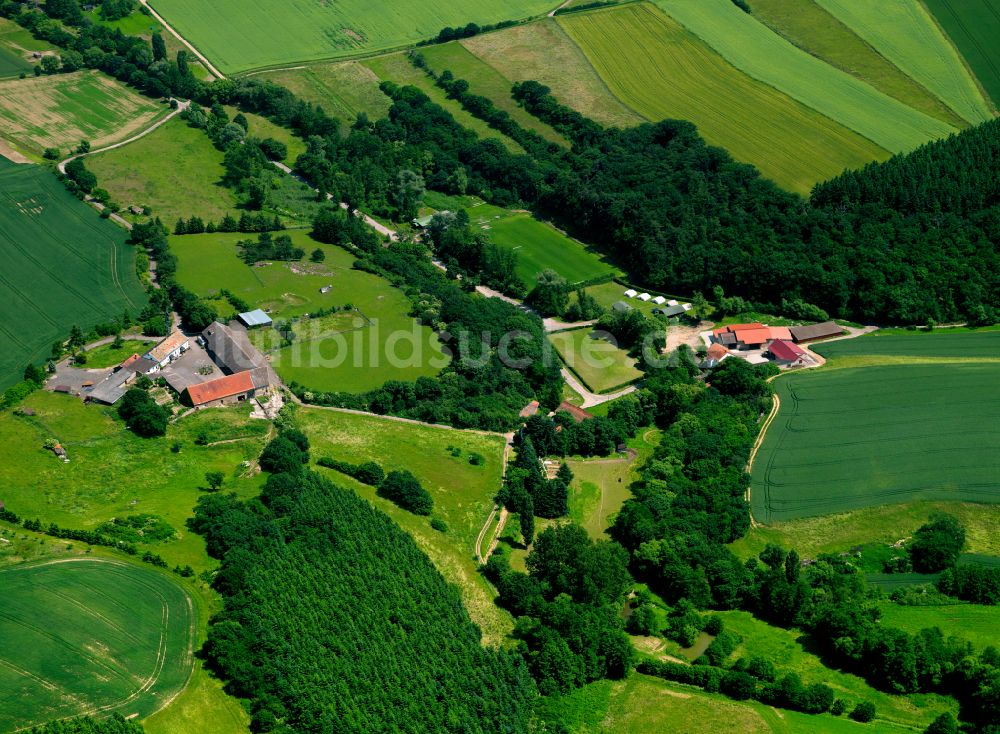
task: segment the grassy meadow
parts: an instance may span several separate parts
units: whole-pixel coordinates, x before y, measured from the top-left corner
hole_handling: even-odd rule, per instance
[[[130,563],[78,558],[70,562],[34,562],[0,569],[0,584],[4,590],[4,612],[0,620],[0,638],[6,641],[0,653],[0,696],[5,701],[0,713],[0,730],[9,731],[59,718],[87,713],[145,716],[155,711],[186,685],[191,669],[198,620],[186,591],[165,574]]]
[[[340,118],[347,126],[362,112],[372,120],[386,117],[392,101],[378,89],[380,79],[371,69],[356,60],[332,63],[311,65],[293,69],[270,71],[260,76],[287,88],[302,99],[321,106],[329,114]]]
[[[511,628],[510,616],[492,602],[496,592],[478,571],[475,556],[475,541],[493,506],[493,497],[501,486],[504,439],[500,434],[486,434],[404,422],[388,418],[315,408],[303,408],[297,413],[299,425],[309,435],[313,459],[324,456],[357,463],[369,460],[377,462],[387,471],[405,468],[413,472],[434,498],[433,516],[443,518],[449,529],[444,533],[431,529],[428,518],[414,515],[375,495],[375,490],[335,471],[317,468],[340,486],[352,489],[385,512],[412,536],[448,581],[458,586],[469,614],[482,630],[486,644],[499,644]],[[477,466],[470,463],[469,458],[474,452],[483,457],[483,463]]]
[[[967,70],[961,58],[922,4],[906,0],[883,0],[877,4],[861,0],[816,0],[819,4],[848,26],[882,55],[946,103],[967,122],[975,124],[991,119],[992,114],[976,83]]]
[[[798,48],[737,7],[729,0],[705,0],[695,3],[684,0],[657,0],[656,4],[692,32],[700,37],[737,68],[851,129],[892,153],[909,151],[930,140],[945,137],[954,131],[953,127],[915,110]]]
[[[555,0],[509,0],[503,3],[475,0],[471,3],[454,0],[398,0],[389,6],[377,5],[361,0],[345,0],[332,4],[295,0],[278,3],[274,0],[255,0],[247,4],[230,0],[208,3],[197,0],[154,0],[153,7],[182,35],[195,45],[224,73],[234,73],[263,67],[348,56],[400,47],[433,37],[445,26],[463,26],[470,22],[485,24],[543,14],[556,6]]]
[[[756,18],[798,47],[865,82],[882,92],[915,109],[956,127],[964,126],[965,121],[943,102],[864,41],[852,30],[813,0],[754,0],[753,13]]]
[[[107,190],[115,201],[124,207],[133,205],[150,207],[154,216],[159,216],[170,228],[178,218],[189,218],[196,215],[206,220],[218,221],[227,213],[236,213],[237,200],[234,193],[220,183],[224,172],[222,152],[217,150],[203,131],[190,127],[177,116],[146,136],[126,146],[88,157],[85,165],[97,175],[99,186]]]
[[[146,127],[159,116],[166,114],[165,106],[140,95],[113,79],[95,71],[87,71],[0,81],[0,135],[25,152],[39,154],[47,147],[59,148],[66,156],[83,138],[89,141],[94,149],[126,139]]]
[[[86,369],[106,368],[115,366],[134,354],[142,355],[156,344],[155,340],[148,341],[137,339],[125,339],[123,345],[119,348],[114,348],[112,343],[105,344],[86,350]]]
[[[565,16],[558,21],[580,46],[613,92],[625,102],[652,121],[669,118],[691,120],[708,143],[726,148],[736,159],[755,165],[762,174],[787,189],[806,195],[815,183],[832,177],[844,170],[889,157],[887,151],[849,129],[779,91],[748,76],[730,64],[704,42],[651,4],[639,3],[597,12]]]
[[[996,55],[996,47],[1000,41],[1000,10],[992,0],[925,0],[925,4],[955,45],[996,107],[1000,98],[1000,62]]]
[[[988,646],[996,646],[1000,640],[1000,611],[997,607],[971,604],[932,605],[926,606],[905,606],[886,601],[879,605],[883,624],[905,630],[913,635],[926,628],[939,627],[946,636],[954,635],[969,641],[978,651]]]
[[[135,315],[147,301],[135,272],[133,249],[125,243],[125,232],[108,221],[100,219],[95,211],[71,196],[49,170],[35,166],[17,166],[0,157],[0,267],[0,283],[5,295],[0,308],[0,388],[20,380],[27,362],[41,363],[47,358],[55,341],[67,338],[73,323],[85,329],[120,316],[127,309]]]
[[[604,332],[594,332],[588,327],[558,332],[549,335],[549,339],[567,367],[593,392],[609,392],[640,378],[643,373],[636,367],[638,360],[606,339]]]

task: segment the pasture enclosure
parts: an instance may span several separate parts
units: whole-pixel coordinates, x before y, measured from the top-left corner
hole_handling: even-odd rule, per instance
[[[549,339],[568,368],[593,392],[608,392],[639,379],[643,374],[637,367],[638,360],[609,340],[606,332],[595,332],[589,327],[579,329],[550,333]]]
[[[147,300],[135,272],[135,253],[127,243],[124,231],[108,221],[100,219],[93,209],[71,196],[51,172],[43,167],[10,164],[0,157],[0,285],[5,293],[0,305],[0,387],[6,387],[20,379],[27,362],[40,363],[48,356],[55,341],[67,338],[74,323],[84,329],[120,316],[127,308],[135,316]]]
[[[993,0],[925,0],[926,5],[957,47],[996,107],[1000,98],[1000,60],[996,53],[1000,38],[1000,9]]]
[[[908,0],[883,0],[876,4],[862,0],[816,0],[819,4],[844,23],[890,61],[941,99],[969,123],[976,124],[992,118],[988,105],[955,49],[941,31],[922,4]]]
[[[930,364],[877,365],[861,369],[827,370],[786,375],[775,382],[781,406],[762,443],[753,466],[751,504],[755,517],[764,523],[844,511],[868,506],[927,499],[1000,503],[1000,485],[996,481],[1000,464],[1000,363],[966,364]]]
[[[149,125],[158,116],[166,113],[166,107],[138,94],[119,82],[96,71],[80,71],[66,74],[0,81],[0,135],[19,147],[37,153],[48,147],[58,148],[67,153],[83,139],[89,140],[94,149],[128,138]]]
[[[457,0],[398,0],[390,4],[375,4],[361,0],[342,0],[336,3],[318,3],[307,0],[255,0],[248,2],[229,0],[207,3],[196,0],[154,0],[153,7],[173,26],[226,74],[286,63],[326,59],[399,47],[436,36],[446,26],[464,26],[469,23],[487,24],[539,15],[555,7],[555,0],[508,0],[502,3],[479,0],[464,3]]]
[[[558,21],[586,54],[612,91],[621,99],[650,120],[683,119],[693,122],[708,143],[726,148],[736,159],[755,165],[762,174],[787,189],[806,194],[816,182],[831,178],[844,170],[889,157],[887,151],[853,131],[735,68],[696,36],[651,5],[642,3],[591,13],[565,16]]]
[[[198,618],[188,593],[165,574],[132,564],[95,558],[23,564],[0,570],[0,584],[4,590],[4,608],[0,620],[0,689],[0,730],[9,731],[59,718],[84,714],[99,716],[115,712],[127,716],[146,716],[158,710],[186,685],[194,660],[193,654]]]
[[[909,151],[930,140],[946,137],[956,129],[912,108],[799,49],[727,0],[705,0],[698,2],[683,0],[657,0],[656,4],[691,31],[703,39],[734,66],[851,129],[894,154]]]
[[[813,0],[755,0],[752,13],[759,20],[795,45],[911,107],[954,126],[962,126],[966,122],[944,103],[865,42],[852,30]]]
[[[467,208],[472,226],[481,230],[497,245],[514,251],[517,257],[517,271],[521,280],[529,289],[535,285],[537,275],[546,269],[551,269],[563,276],[571,286],[575,284],[607,276],[621,275],[621,271],[598,254],[549,224],[536,219],[529,213],[511,211],[483,203]]]
[[[150,206],[154,216],[159,216],[168,227],[172,227],[176,219],[194,216],[217,221],[227,213],[235,213],[237,202],[234,193],[220,183],[224,173],[223,153],[215,148],[204,131],[190,127],[177,116],[148,135],[123,147],[86,157],[86,165],[97,177],[99,186],[107,190],[115,201],[124,206]]]
[[[443,518],[449,529],[444,533],[431,529],[428,518],[415,515],[376,495],[375,489],[338,472],[320,467],[317,471],[327,474],[334,483],[353,490],[383,511],[412,536],[446,579],[458,586],[469,614],[482,629],[486,644],[498,644],[511,627],[510,617],[492,602],[496,592],[477,570],[475,555],[475,541],[493,506],[493,498],[501,485],[505,439],[501,435],[455,430],[380,417],[316,408],[303,408],[298,415],[300,427],[309,435],[313,458],[326,456],[355,463],[374,461],[388,471],[405,468],[413,473],[434,499],[433,516]],[[475,452],[484,459],[480,465],[471,465],[469,458]]]

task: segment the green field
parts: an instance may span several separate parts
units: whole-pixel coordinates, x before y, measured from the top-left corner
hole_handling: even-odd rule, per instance
[[[332,329],[328,319],[297,326],[297,340],[282,349],[276,331],[255,332],[253,337],[257,346],[270,353],[273,368],[288,382],[295,381],[315,391],[361,391],[377,388],[390,379],[412,380],[437,374],[447,361],[433,332],[409,316],[410,303],[404,294],[380,277],[351,268],[356,257],[341,248],[319,244],[301,230],[288,231],[295,244],[310,253],[319,247],[327,254],[323,264],[275,262],[261,267],[249,267],[237,258],[237,242],[251,235],[222,233],[170,237],[171,250],[178,259],[177,281],[201,296],[208,296],[226,288],[253,305],[269,312],[274,319],[288,319],[333,306],[351,305],[356,309],[349,322]],[[334,288],[324,295],[319,290],[329,284]]]
[[[1000,40],[1000,10],[993,0],[925,0],[925,4],[956,46],[991,99],[995,107],[1000,99],[1000,56],[997,51]]]
[[[517,257],[517,273],[529,289],[535,284],[537,275],[546,269],[552,269],[564,277],[570,285],[606,276],[620,275],[621,271],[597,253],[548,224],[535,218],[529,213],[512,211],[483,203],[471,206],[467,209],[472,225],[484,231],[495,244],[514,251]]]
[[[965,125],[965,121],[939,99],[880,54],[854,32],[813,0],[754,0],[753,11],[754,16],[798,47],[867,83],[884,93],[920,111],[956,127]]]
[[[105,368],[115,366],[134,354],[142,355],[156,344],[155,340],[148,341],[133,339],[125,339],[121,348],[115,349],[111,343],[101,345],[87,350],[86,355],[87,361],[85,367],[89,369]]]
[[[301,409],[298,414],[299,423],[310,439],[313,458],[327,456],[356,463],[369,460],[379,463],[386,470],[405,468],[413,472],[434,498],[434,516],[443,518],[449,530],[443,534],[430,527],[428,518],[414,515],[375,495],[374,489],[337,472],[322,468],[337,484],[354,490],[388,514],[412,536],[448,581],[458,586],[469,614],[482,629],[486,644],[499,644],[512,627],[510,617],[492,602],[496,592],[477,570],[475,555],[475,541],[493,506],[493,498],[501,484],[504,439],[501,435],[454,430],[373,416],[319,409]],[[485,458],[480,466],[469,464],[469,455],[474,452]]]
[[[387,7],[360,0],[343,0],[332,4],[311,2],[307,0],[254,0],[248,3],[229,0],[207,3],[196,0],[154,0],[153,7],[182,35],[196,46],[225,74],[296,62],[342,57],[400,47],[433,37],[445,26],[463,26],[471,22],[484,24],[539,15],[557,6],[556,0],[510,0],[500,3],[477,0],[471,3],[454,0],[398,0]]]
[[[135,272],[133,248],[125,244],[125,233],[113,224],[99,218],[96,212],[70,195],[50,171],[45,168],[12,164],[0,157],[0,258],[3,262],[0,279],[5,294],[0,310],[0,387],[6,387],[20,379],[27,362],[41,363],[50,353],[53,342],[67,338],[74,323],[85,329],[119,316],[128,308],[135,315],[147,301]]]
[[[993,118],[988,105],[955,49],[941,31],[922,4],[908,0],[883,0],[876,4],[862,0],[816,0],[819,4],[852,29],[881,54],[937,96],[968,122],[976,124]]]
[[[693,122],[708,142],[728,149],[735,158],[754,165],[767,177],[786,188],[806,195],[816,182],[833,177],[845,169],[888,158],[888,152],[840,124],[739,71],[698,38],[650,4],[641,3],[598,12],[566,16],[559,21],[582,49],[616,95],[650,120],[683,119]]]
[[[755,516],[764,523],[845,511],[875,505],[926,500],[970,501],[990,503],[1000,501],[1000,489],[995,481],[1000,441],[999,335],[985,332],[972,334],[934,334],[894,335],[845,340],[816,348],[832,361],[828,369],[785,375],[774,383],[782,406],[763,441],[753,467],[752,506]]]
[[[133,205],[150,207],[154,216],[159,216],[170,228],[180,216],[186,219],[196,215],[206,220],[218,221],[227,213],[236,213],[237,200],[233,192],[220,184],[223,173],[223,154],[214,147],[204,131],[192,128],[179,118],[174,118],[150,134],[128,145],[86,158],[86,165],[97,177],[99,186],[107,190],[115,201],[124,207]]]
[[[583,328],[549,334],[549,339],[568,368],[593,392],[608,392],[639,379],[643,374],[636,366],[638,360],[630,356],[627,352],[595,334],[590,328]]]
[[[460,43],[478,58],[495,69],[511,82],[535,80],[551,88],[553,95],[562,103],[607,126],[628,127],[644,121],[641,115],[626,106],[610,91],[579,48],[566,34],[555,19],[547,18],[540,21],[466,39]]]
[[[82,713],[146,716],[160,708],[186,685],[194,661],[193,652],[198,618],[189,595],[165,574],[130,564],[94,558],[67,562],[29,563],[0,570],[0,586],[5,591],[0,626],[0,695],[5,704],[0,711],[0,730],[6,731]]]
[[[113,79],[95,71],[80,71],[75,73],[0,81],[0,135],[18,148],[28,152],[41,153],[44,148],[55,147],[67,153],[83,139],[89,140],[95,149],[127,138],[146,127],[157,117],[166,112],[165,107],[150,99],[140,95]]]
[[[952,127],[913,109],[794,46],[727,0],[703,0],[697,3],[686,0],[657,0],[657,5],[705,41],[737,68],[851,129],[893,153],[909,151],[930,140],[944,137],[955,131]]]
[[[311,65],[301,68],[268,72],[260,76],[287,88],[303,100],[319,105],[329,114],[339,118],[346,124],[351,123],[359,113],[364,113],[372,120],[386,117],[392,101],[378,89],[380,80],[372,70],[356,61]]]
[[[939,627],[946,636],[953,635],[960,637],[972,643],[975,648],[980,649],[990,645],[997,646],[1000,641],[1000,607],[966,604],[923,606],[905,606],[883,601],[879,606],[882,614],[883,625],[902,628],[911,633],[916,633],[923,629],[931,627]]]

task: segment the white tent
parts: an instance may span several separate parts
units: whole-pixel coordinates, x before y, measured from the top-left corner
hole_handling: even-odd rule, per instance
[[[667,301],[667,305],[670,306],[674,306],[679,305],[678,301],[672,299]]]
[[[657,296],[652,299],[653,303],[658,304],[656,305],[661,305],[665,303],[667,299],[665,297],[661,296]]]
[[[650,301],[652,297],[649,293],[642,293],[637,296],[639,300],[644,301]]]
[[[628,298],[635,298],[638,294],[637,290],[629,289],[624,292],[624,296]]]

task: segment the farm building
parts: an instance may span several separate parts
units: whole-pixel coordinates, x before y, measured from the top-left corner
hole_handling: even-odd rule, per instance
[[[654,313],[658,313],[668,317],[675,317],[686,313],[684,306],[679,304],[671,306],[666,306],[662,308],[654,309]]]
[[[417,217],[410,221],[415,228],[423,229],[430,225],[435,215],[440,214],[449,214],[448,210],[447,211],[436,212],[432,214],[421,217]]]
[[[735,324],[713,330],[713,341],[731,349],[759,349],[769,341],[776,339],[786,339],[790,338],[789,330],[785,327],[769,327],[757,322],[743,324]],[[681,307],[685,306],[690,304],[681,304]]]
[[[842,328],[833,321],[823,322],[823,323],[804,326],[796,326],[789,329],[791,338],[797,343],[803,343],[837,336],[841,336],[844,332]]]
[[[632,306],[622,301],[616,301],[612,306],[612,310],[616,312],[624,312],[632,310]]]
[[[638,296],[638,292],[633,289],[629,289],[624,292],[624,296],[627,298],[634,298]]]
[[[148,367],[147,372],[155,372],[178,357],[185,351],[190,348],[190,342],[187,336],[179,331],[174,331],[162,341],[144,355],[144,359],[154,363]]]
[[[252,398],[260,391],[264,390],[268,387],[267,383],[261,384],[255,379],[255,371],[247,370],[190,386],[186,389],[184,395],[193,407],[198,408],[230,404],[247,400]]]
[[[729,355],[729,352],[723,344],[715,343],[708,347],[706,355],[700,366],[705,369],[710,369],[716,366]]]
[[[562,411],[567,413],[578,423],[594,418],[594,416],[586,411],[568,402],[564,401],[557,407],[556,412]]]
[[[133,354],[122,362],[114,368],[114,372],[117,372],[128,367],[137,362],[140,358],[139,354]]]
[[[271,318],[261,309],[256,309],[251,311],[238,314],[237,318],[242,324],[248,328],[253,328],[265,326],[270,326],[272,322]]]
[[[214,322],[202,332],[201,336],[205,344],[205,349],[212,360],[227,374],[233,374],[254,369],[261,366],[258,360],[253,359],[248,352],[234,335],[233,330],[229,327],[219,322]]]
[[[804,351],[795,344],[789,341],[781,340],[775,340],[770,343],[767,351],[777,364],[784,366],[798,366],[805,364],[806,356]]]
[[[85,399],[109,405],[113,405],[122,398],[132,382],[141,374],[146,374],[149,369],[150,361],[146,359],[134,358],[130,357],[123,362],[106,378],[87,392]]]

